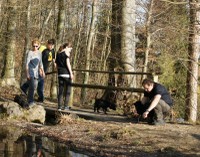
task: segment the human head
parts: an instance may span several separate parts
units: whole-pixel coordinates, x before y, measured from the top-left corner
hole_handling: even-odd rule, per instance
[[[37,50],[38,49],[40,45],[40,41],[38,39],[34,39],[33,41],[32,39],[32,44],[33,50]]]
[[[70,47],[68,48],[72,48],[72,44],[68,42],[63,44],[63,48]]]
[[[49,39],[47,42],[47,47],[50,51],[51,50],[54,48],[55,43],[55,39]]]
[[[65,43],[61,46],[64,48],[68,47],[69,45],[69,43]]]
[[[69,53],[70,51],[71,53],[72,47],[71,43],[64,43],[63,45],[63,49],[66,49],[67,47]]]
[[[151,92],[153,88],[154,84],[154,82],[150,79],[145,79],[142,81],[142,85],[145,91],[147,92]]]

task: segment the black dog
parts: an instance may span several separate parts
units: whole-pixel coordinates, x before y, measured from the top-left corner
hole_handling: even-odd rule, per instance
[[[25,97],[22,95],[16,95],[14,99],[14,102],[18,103],[22,108],[26,108],[27,109],[28,108],[28,104]]]
[[[99,114],[99,110],[101,107],[103,111],[106,115],[107,114],[106,111],[107,113],[107,108],[109,108],[115,110],[116,110],[116,104],[110,102],[106,100],[100,99],[95,99],[94,108],[94,112],[96,112],[96,110]]]

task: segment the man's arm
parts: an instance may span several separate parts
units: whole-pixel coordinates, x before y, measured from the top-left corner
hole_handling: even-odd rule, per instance
[[[147,118],[148,115],[150,111],[154,109],[157,105],[160,99],[161,99],[161,95],[159,94],[155,95],[155,96],[148,109],[143,113],[143,117],[146,118]]]

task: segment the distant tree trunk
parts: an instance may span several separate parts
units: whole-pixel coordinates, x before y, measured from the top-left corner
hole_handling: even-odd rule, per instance
[[[197,110],[198,102],[197,104],[198,96],[197,92],[198,90],[198,56],[200,49],[200,37],[199,33],[200,29],[200,23],[199,25],[200,19],[200,13],[199,9],[200,5],[200,1],[198,0],[198,2],[195,0],[190,0],[189,3],[190,11],[190,15],[189,36],[188,56],[188,65],[187,80],[186,85],[187,83],[186,96],[186,114],[185,116],[186,120],[193,122],[196,122],[197,118]]]
[[[97,0],[93,0],[92,7],[92,15],[91,20],[90,29],[88,37],[87,47],[86,52],[86,62],[85,69],[88,70],[90,69],[90,63],[92,43],[94,38],[95,33],[96,17],[97,19],[96,11]],[[86,88],[82,88],[81,93],[81,103],[84,103],[85,102],[86,94]],[[87,71],[84,76],[84,80],[83,83],[86,84],[88,83],[89,75],[89,74]]]
[[[20,85],[25,82],[26,78],[25,64],[26,64],[27,51],[29,50],[30,42],[30,38],[29,33],[30,33],[31,17],[31,0],[27,0],[27,8],[26,23],[25,38],[25,43],[23,55],[22,60],[21,77],[20,81]]]
[[[82,34],[84,20],[82,19],[80,22],[79,30],[77,38],[74,38],[76,41],[73,42],[77,44],[76,45],[75,50],[73,50],[74,56],[72,64],[72,68],[75,69],[77,68],[77,62],[78,56],[79,52],[78,54],[80,48],[81,38],[81,32]],[[69,104],[72,106],[73,104],[73,100],[75,88],[72,87],[71,92]],[[74,76],[73,81],[76,82],[76,71],[72,72],[74,73]],[[85,10],[85,6],[82,7],[83,11],[82,14],[84,14]],[[77,18],[78,20],[79,15],[78,13]],[[77,21],[77,25],[79,24],[78,22],[79,20]]]
[[[110,28],[110,24],[109,26],[110,22],[110,16],[108,15],[107,19],[107,23],[106,32],[105,32],[106,34],[104,38],[104,42],[102,50],[101,61],[102,66],[100,66],[99,70],[106,70],[106,65],[108,57],[110,53],[110,48],[109,50],[110,46],[109,48],[110,41],[109,36]],[[103,69],[100,69],[101,68]]]
[[[52,12],[53,9],[52,8],[49,12],[48,16],[47,17],[42,25],[40,34],[39,39],[41,41],[42,41],[44,33],[45,33],[45,29],[51,16]]]
[[[121,48],[121,60],[124,67],[125,71],[129,72],[130,71],[134,72],[135,70],[135,30],[135,12],[136,8],[135,4],[135,0],[123,0],[122,15],[122,29]],[[127,75],[128,86],[131,87],[135,87],[136,83],[135,77],[131,75]]]
[[[154,0],[150,0],[149,5],[150,5],[148,11],[147,16],[146,29],[146,33],[147,41],[146,41],[147,43],[145,52],[144,61],[144,65],[143,72],[146,73],[147,71],[148,59],[150,48],[152,43],[151,38],[152,34],[151,30],[152,14],[153,10]],[[145,75],[143,75],[142,78],[142,80],[147,76]]]
[[[65,0],[59,0],[59,11],[58,16],[57,31],[56,36],[57,34],[56,40],[57,38],[56,45],[56,49],[58,49],[62,42],[62,39],[64,27],[65,11]],[[56,85],[57,75],[55,74],[54,73],[52,77],[51,90],[50,95],[52,99],[56,99],[57,97],[57,83]]]
[[[7,36],[6,41],[7,45],[6,50],[6,58],[4,66],[3,76],[2,83],[1,81],[2,86],[9,85],[13,85],[15,86],[19,84],[16,84],[14,68],[15,66],[15,60],[16,44],[15,46],[16,38],[16,33],[15,35],[16,29],[16,22],[17,12],[16,14],[17,9],[16,4],[17,6],[17,0],[8,0],[8,5],[9,15],[8,21]]]
[[[116,67],[120,67],[119,63],[121,51],[121,33],[122,27],[121,29],[122,17],[122,6],[123,2],[119,0],[112,0],[112,15],[111,34],[111,40],[110,47],[111,49],[108,58],[109,65],[108,66],[108,70],[111,71],[115,71]],[[109,101],[113,103],[116,103],[116,99],[114,95],[115,92],[112,90],[105,90],[101,98]],[[115,86],[117,83],[117,81],[114,74],[109,74],[108,86]]]
[[[114,69],[118,66],[120,58],[121,48],[121,31],[122,13],[121,15],[122,9],[122,2],[119,0],[112,0],[112,17],[111,34],[111,52],[109,58],[109,71],[114,71]],[[109,74],[109,80],[108,85],[114,86],[116,84],[115,81],[116,81],[114,75],[115,74]]]

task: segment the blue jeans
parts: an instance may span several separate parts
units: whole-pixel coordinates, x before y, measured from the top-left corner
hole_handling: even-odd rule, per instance
[[[29,104],[34,103],[34,93],[37,87],[38,81],[37,79],[34,79],[34,77],[31,77],[29,81],[28,79],[29,86],[28,95],[27,100],[28,98],[28,102]]]
[[[38,101],[39,101],[43,102],[44,100],[44,78],[40,77],[39,76],[38,84],[37,91],[39,98],[38,96]]]
[[[44,101],[44,78],[40,77],[39,78],[37,88],[37,92],[39,97],[38,100],[39,101]],[[29,81],[27,81],[21,86],[21,90],[26,94],[27,94],[29,86]]]
[[[27,95],[27,93],[29,86],[29,82],[27,81],[21,86],[21,90]]]

